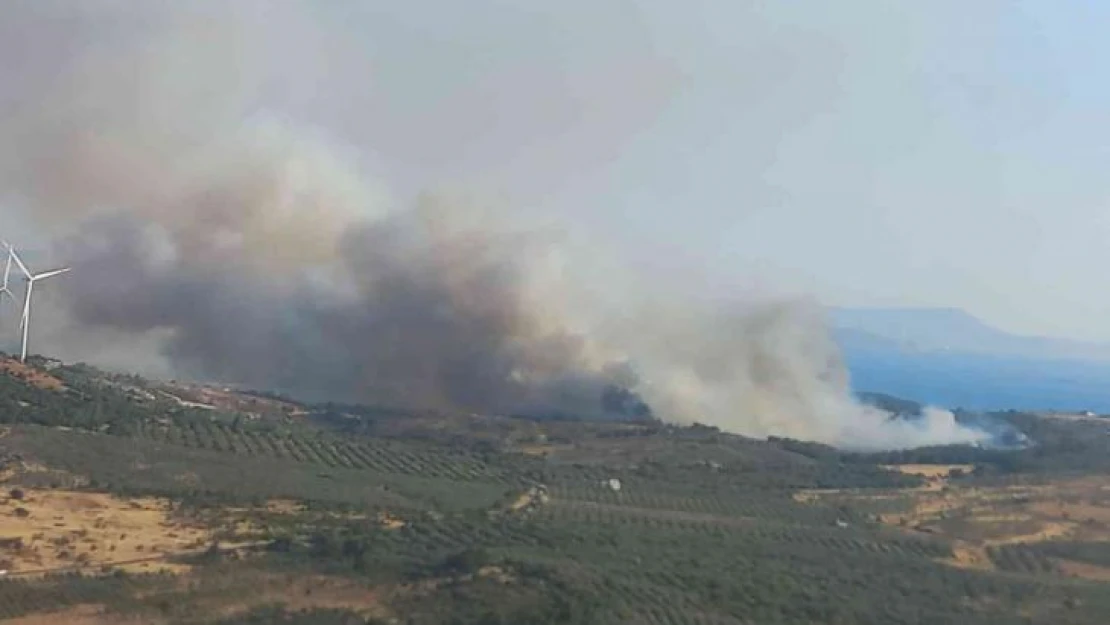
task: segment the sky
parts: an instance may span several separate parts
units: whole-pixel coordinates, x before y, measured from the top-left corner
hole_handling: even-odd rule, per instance
[[[134,108],[120,113],[152,122],[184,101],[215,119],[268,115],[291,120],[337,144],[400,202],[440,188],[538,215],[557,215],[588,236],[618,248],[642,270],[725,294],[749,288],[812,294],[831,306],[958,306],[1008,331],[1110,341],[1110,289],[1101,288],[1105,265],[1110,265],[1110,179],[1100,170],[1110,149],[1110,91],[1103,62],[1110,50],[1103,34],[1110,6],[1103,2],[932,1],[928,3],[664,0],[571,0],[524,3],[501,0],[377,2],[197,2],[167,18],[164,4],[99,0],[76,2],[17,0],[0,8],[0,57],[11,60],[0,71],[0,117],[42,103],[29,96],[90,53],[170,28],[190,44],[212,42],[199,57],[172,55],[153,42],[139,63],[172,59],[164,81],[136,95]],[[30,233],[31,226],[9,222],[9,232]]]

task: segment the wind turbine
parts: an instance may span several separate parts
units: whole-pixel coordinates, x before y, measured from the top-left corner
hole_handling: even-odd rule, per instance
[[[22,341],[20,362],[26,362],[29,334],[31,303],[33,288],[36,282],[52,277],[69,272],[71,268],[63,268],[49,271],[38,274],[32,274],[16,253],[13,247],[9,245],[9,262],[14,261],[25,277],[26,284],[24,306],[21,321]]]

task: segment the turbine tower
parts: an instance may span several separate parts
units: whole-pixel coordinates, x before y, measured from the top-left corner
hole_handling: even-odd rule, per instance
[[[28,344],[32,294],[35,283],[42,280],[69,272],[71,268],[63,268],[49,271],[38,274],[32,274],[16,253],[13,247],[9,245],[9,262],[14,261],[25,277],[26,286],[23,312],[20,325],[22,333],[21,354],[20,359],[22,363],[26,361]]]

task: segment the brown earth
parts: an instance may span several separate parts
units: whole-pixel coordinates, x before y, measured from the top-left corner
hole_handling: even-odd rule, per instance
[[[945,562],[955,567],[976,570],[995,570],[994,565],[986,551],[986,547],[959,543],[953,546],[953,557]]]
[[[163,569],[182,571],[188,567],[159,561],[169,555],[202,548],[212,539],[209,530],[171,519],[168,501],[154,498],[122,499],[105,494],[60,490],[24,489],[22,500],[5,495],[0,501],[0,540],[8,542],[0,548],[0,559],[12,574],[38,572],[75,567],[96,569],[107,566],[126,570],[151,572]]]
[[[0,359],[0,372],[16,378],[42,389],[60,391],[66,388],[61,380],[45,371],[36,368],[12,358],[4,357]]]

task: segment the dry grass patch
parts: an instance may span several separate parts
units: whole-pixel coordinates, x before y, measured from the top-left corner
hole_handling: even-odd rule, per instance
[[[158,561],[169,555],[203,548],[211,540],[209,531],[170,518],[168,501],[154,498],[122,499],[105,494],[60,490],[25,489],[21,499],[7,497],[0,501],[0,538],[8,545],[0,548],[0,557],[13,573],[79,568],[92,570],[107,566],[135,571],[151,572],[165,569],[178,572],[186,567]]]
[[[960,543],[953,546],[953,557],[942,561],[950,565],[964,569],[989,571],[995,569],[994,565],[986,551],[984,546]]]
[[[882,465],[884,469],[910,475],[918,476],[925,479],[925,483],[916,490],[938,491],[947,486],[950,478],[955,472],[970,473],[975,469],[975,465],[965,464],[906,464],[902,465]]]
[[[965,464],[908,464],[904,465],[886,465],[882,467],[885,469],[912,475],[918,475],[923,477],[946,478],[956,471],[961,471],[965,473],[970,473],[975,469],[975,465]]]
[[[303,503],[294,500],[280,499],[271,500],[266,503],[266,511],[279,514],[292,514],[304,511],[305,507]]]
[[[388,512],[382,511],[377,516],[377,520],[380,526],[388,530],[397,530],[407,526],[407,522],[402,518],[395,516]]]

